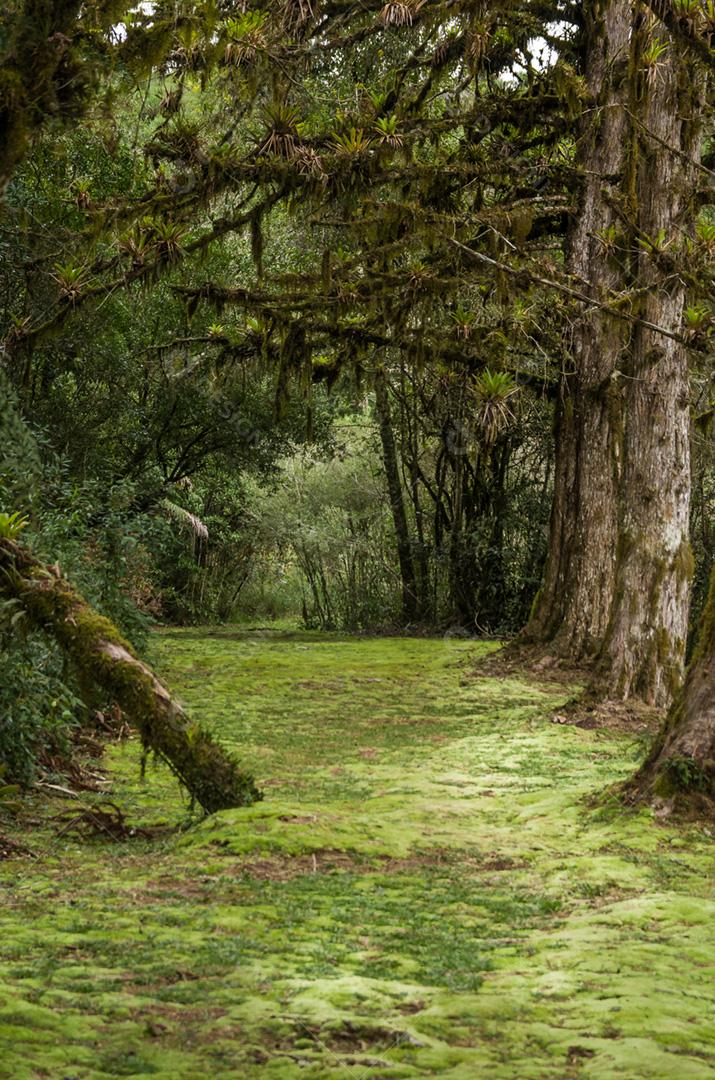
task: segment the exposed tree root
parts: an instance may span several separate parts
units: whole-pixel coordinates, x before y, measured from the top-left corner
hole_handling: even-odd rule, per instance
[[[702,616],[697,646],[688,669],[683,687],[670,710],[648,756],[640,769],[624,789],[625,797],[635,802],[660,800],[673,811],[711,817],[715,815],[715,571],[711,577],[709,597]]]
[[[0,833],[0,860],[22,856],[35,857],[34,853],[28,848],[5,836]]]
[[[159,834],[164,834],[172,830],[164,826],[148,827],[130,826],[121,808],[112,802],[106,802],[99,806],[69,807],[52,819],[59,824],[58,835],[74,834],[85,838],[96,837],[114,840],[126,840],[132,838],[152,838]]]

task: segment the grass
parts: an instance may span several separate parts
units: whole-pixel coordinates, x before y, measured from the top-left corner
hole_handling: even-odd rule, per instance
[[[210,722],[265,786],[265,802],[200,820],[192,816],[166,769],[150,766],[142,784],[135,741],[109,751],[113,796],[135,824],[182,823],[182,830],[157,839],[114,842],[56,836],[39,805],[28,812],[39,820],[28,839],[42,858],[0,862],[0,1077],[80,1079],[118,1076],[194,1080],[209,1076],[275,1080],[372,1080],[438,1076],[448,1080],[715,1077],[715,846],[706,829],[679,829],[590,797],[634,769],[638,747],[631,738],[549,723],[569,690],[517,679],[474,678],[470,660],[493,646],[447,640],[379,639],[235,630],[169,631],[156,639],[157,663],[194,713]]]

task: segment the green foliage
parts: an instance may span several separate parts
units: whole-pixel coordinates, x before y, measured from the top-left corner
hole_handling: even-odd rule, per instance
[[[516,418],[508,403],[518,392],[518,388],[510,372],[492,372],[487,368],[475,378],[474,389],[476,398],[479,404],[479,421],[484,430],[487,442],[491,445],[502,431]]]
[[[15,784],[7,784],[3,782],[7,769],[5,763],[0,763],[0,812],[11,810],[16,807],[15,796],[19,793],[20,789],[19,785]]]
[[[110,491],[100,498],[95,483],[81,488],[66,476],[61,465],[55,462],[45,468],[43,498],[35,497],[33,522],[29,524],[16,514],[0,516],[0,534],[14,539],[23,527],[22,538],[50,562],[59,563],[100,610],[112,617],[140,648],[146,641],[148,619],[137,607],[147,601],[148,552],[137,535],[143,525],[145,539],[151,539],[152,522],[138,517],[127,518],[126,492]],[[84,721],[86,715],[76,677],[57,647],[28,632],[23,606],[16,600],[0,604],[0,655],[4,675],[0,687],[0,759],[13,779],[27,785],[35,777],[38,760],[46,764],[71,753],[71,732]],[[97,707],[105,703],[98,697]]]
[[[300,140],[302,127],[299,111],[286,102],[278,101],[266,107],[263,117],[264,131],[259,140],[258,153],[277,156],[289,159],[295,156]]]
[[[286,600],[294,604],[292,614],[301,614],[307,627],[356,630],[396,624],[399,610],[399,578],[396,570],[390,517],[374,441],[376,435],[359,419],[341,422],[336,429],[336,449],[328,460],[306,452],[283,463],[283,481],[272,491],[254,493],[253,509],[256,519],[253,530],[259,544],[249,580],[247,600],[262,592],[263,602],[274,614],[286,614]],[[261,582],[271,583],[268,594]]]
[[[663,776],[667,784],[676,790],[684,792],[691,791],[708,791],[711,785],[711,779],[693,759],[680,754],[672,754],[664,761]]]
[[[75,303],[79,298],[86,280],[86,269],[82,267],[75,267],[70,264],[64,265],[55,263],[53,277],[60,288],[63,297],[71,303]]]
[[[35,434],[21,413],[15,392],[5,373],[0,368],[0,505],[20,507],[19,513],[22,519],[23,511],[31,508],[38,495],[42,469],[38,444]]]
[[[467,309],[460,303],[451,314],[451,318],[455,325],[460,336],[466,339],[470,337],[475,325],[477,317],[476,313]]]
[[[67,685],[68,679],[62,659],[57,650],[44,642],[35,634],[23,638],[19,624],[10,625],[9,613],[6,607],[3,612],[6,633],[0,645],[4,675],[0,685],[0,764],[9,778],[23,785],[31,783],[35,776],[38,758],[48,763],[55,756],[69,753],[71,734],[83,719],[84,711],[76,690]],[[17,610],[13,609],[12,616],[17,615]]]
[[[402,147],[403,143],[403,137],[399,130],[399,118],[394,114],[378,117],[374,124],[374,129],[378,136],[378,141],[394,148]]]
[[[3,25],[1,105],[11,104],[8,145],[15,172],[4,201],[0,249],[2,366],[0,393],[0,504],[29,519],[27,543],[62,569],[141,649],[150,619],[188,622],[229,619],[247,612],[301,615],[309,625],[367,628],[398,623],[405,561],[410,561],[423,624],[482,633],[512,633],[525,618],[541,575],[551,486],[552,404],[568,364],[563,333],[574,313],[536,278],[574,285],[565,269],[563,240],[582,178],[577,135],[586,107],[584,21],[579,6],[536,7],[528,1],[452,7],[414,2],[319,10],[307,0],[289,0],[273,9],[159,3],[123,11],[121,4],[47,7],[69,23],[53,53],[17,1]],[[709,274],[713,226],[705,206],[687,243],[688,267],[669,231],[636,237],[626,217],[600,236],[606,255],[615,259],[638,246],[692,285],[683,332],[699,348],[711,329]],[[378,366],[385,370],[398,478],[391,494],[368,387]],[[707,577],[711,463],[704,449],[702,491],[697,500],[697,590]],[[656,84],[669,55],[661,36],[639,41],[639,62]],[[39,59],[38,95],[28,97],[28,72],[15,62],[17,49]],[[404,509],[407,554],[398,552],[394,497]],[[70,127],[46,121],[66,119],[91,103],[84,123]],[[543,38],[554,54],[535,61],[532,43]]]
[[[261,52],[266,48],[267,40],[266,33],[267,13],[249,10],[242,13],[239,17],[226,19],[225,32],[226,40],[224,58],[227,65],[249,65],[255,63]]]
[[[701,329],[712,321],[712,313],[709,305],[702,303],[690,305],[684,310],[684,318],[688,329],[696,331]]]
[[[516,69],[539,18],[506,4],[495,27],[489,14],[469,12],[467,36],[459,40],[450,17],[421,3],[384,5],[375,35],[375,12],[328,13],[320,32],[326,48],[311,45],[312,5],[296,0],[274,17],[256,9],[225,14],[210,6],[180,19],[163,7],[127,15],[125,42],[110,44],[130,71],[150,74],[144,97],[122,80],[113,80],[112,124],[100,109],[83,128],[42,139],[8,192],[18,251],[3,266],[11,286],[7,324],[21,350],[59,288],[63,315],[34,340],[31,370],[17,381],[21,410],[43,434],[43,457],[61,462],[62,482],[50,483],[38,532],[50,561],[58,557],[96,604],[128,628],[134,603],[150,615],[185,621],[230,617],[261,597],[281,615],[298,605],[310,623],[359,627],[393,624],[401,590],[395,539],[375,431],[353,472],[328,445],[331,413],[321,386],[329,387],[344,412],[364,418],[363,379],[376,360],[367,344],[383,335],[390,344],[385,363],[407,390],[395,424],[411,544],[421,569],[425,619],[485,628],[510,626],[529,599],[540,566],[536,540],[503,539],[518,515],[510,493],[519,486],[522,505],[542,499],[517,467],[518,481],[506,496],[498,474],[510,454],[499,447],[517,425],[508,375],[515,364],[541,370],[534,335],[549,348],[551,325],[540,300],[518,309],[505,288],[494,298],[443,237],[499,236],[503,218],[530,220],[518,239],[526,257],[533,213],[509,203],[538,162],[553,160],[552,134],[539,118],[542,100],[557,112],[578,81],[566,35],[560,71],[509,88],[484,82],[484,74]],[[302,519],[287,495],[303,442],[315,442],[312,468],[301,465]],[[270,539],[255,530],[272,501],[287,503]],[[505,169],[499,145],[532,140],[524,160]],[[550,419],[545,408],[531,445],[538,460]],[[18,266],[36,265],[40,287],[30,289]],[[452,522],[450,505],[465,484],[469,494]],[[430,375],[412,392],[406,369]],[[456,91],[465,69],[476,81]],[[472,355],[479,325],[480,362]],[[140,615],[129,636],[141,639]]]
[[[333,137],[333,149],[339,154],[347,156],[358,156],[364,153],[369,148],[371,140],[365,133],[363,129],[353,127],[343,132],[336,132]],[[386,130],[380,131],[381,137],[390,133]]]
[[[29,524],[29,519],[18,511],[12,513],[0,512],[0,538],[13,540],[19,537],[21,533]]]

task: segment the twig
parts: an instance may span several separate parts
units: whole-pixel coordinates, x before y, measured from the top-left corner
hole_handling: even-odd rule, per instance
[[[33,786],[39,788],[48,789],[74,799],[81,800],[82,797],[77,793],[68,788],[55,784],[44,781],[36,781]]]
[[[681,335],[642,318],[619,310],[580,291],[553,280],[544,278],[524,268],[518,269],[484,254],[476,251],[454,238],[449,238],[453,244],[479,261],[514,277],[527,276],[530,281],[555,290],[574,299],[606,312],[614,318],[634,324],[642,325],[653,331],[687,346],[689,343]]]

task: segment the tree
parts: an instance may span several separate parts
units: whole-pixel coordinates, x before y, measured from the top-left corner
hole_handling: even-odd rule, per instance
[[[261,797],[251,776],[241,770],[235,760],[222,749],[208,730],[190,719],[179,704],[146,664],[142,662],[108,619],[96,614],[57,569],[44,566],[14,539],[0,539],[0,592],[7,598],[17,601],[32,625],[54,635],[68,660],[75,665],[83,690],[95,684],[110,695],[139,730],[145,750],[155,752],[167,763],[200,805],[208,812],[249,804]]]
[[[585,70],[590,106],[581,122],[580,161],[584,176],[580,207],[570,239],[572,274],[587,283],[594,301],[624,308],[633,321],[617,320],[603,307],[582,313],[573,330],[571,349],[573,368],[564,378],[557,425],[556,477],[549,552],[543,588],[525,636],[575,660],[597,660],[605,694],[623,698],[635,696],[658,705],[668,704],[679,683],[687,637],[688,595],[692,564],[688,536],[689,498],[689,408],[687,347],[681,332],[686,293],[684,265],[690,251],[703,105],[703,80],[660,23],[627,0],[611,0],[606,4],[584,4]]]
[[[715,568],[711,577],[709,597],[702,616],[698,642],[686,674],[685,681],[645,762],[633,779],[626,786],[626,792],[634,799],[650,799],[655,796],[673,799],[675,804],[691,804],[701,797],[715,800]]]
[[[279,414],[293,381],[306,388],[326,375],[347,368],[358,378],[379,353],[389,365],[449,372],[470,387],[487,372],[559,388],[556,485],[547,576],[528,634],[543,645],[573,658],[599,660],[608,692],[666,702],[677,682],[688,610],[686,353],[681,328],[684,260],[693,258],[686,224],[696,167],[701,85],[680,86],[701,25],[658,3],[667,30],[642,5],[623,0],[575,5],[494,2],[463,5],[378,2],[323,10],[286,0],[269,13],[261,4],[234,19],[216,7],[163,1],[134,11],[115,54],[149,76],[141,101],[120,79],[116,84],[135,169],[129,194],[97,199],[83,191],[80,218],[65,238],[68,261],[57,267],[46,250],[19,268],[20,296],[31,312],[8,326],[5,352],[16,371],[30,372],[33,354],[121,290],[162,285],[186,301],[187,315],[205,320],[211,306],[253,325],[237,339],[221,332],[185,334],[175,342],[189,371],[219,379],[241,368],[246,349],[276,375]],[[493,446],[477,468],[447,445],[441,461],[453,484],[437,501],[454,501],[448,540],[452,591],[466,620],[485,604],[484,578],[504,571],[487,553],[501,542],[500,475],[509,460]],[[397,496],[420,491],[416,472],[398,493],[393,470],[391,489],[408,598],[427,575],[401,519]],[[196,461],[213,432],[183,432]],[[559,380],[564,338],[553,331],[568,325],[566,375]],[[554,50],[542,64],[532,54],[540,37]],[[567,265],[561,261],[566,222],[571,222]],[[199,264],[219,248],[228,255],[224,262]],[[551,312],[530,326],[524,309]],[[648,577],[644,601],[635,602],[633,589]],[[646,421],[649,403],[658,398],[655,425]],[[422,502],[417,498],[414,530],[423,527]],[[475,535],[492,536],[479,548]]]
[[[609,694],[621,698],[635,696],[660,705],[668,705],[681,682],[688,629],[689,594],[693,568],[689,534],[691,491],[689,356],[684,332],[689,276],[687,262],[695,234],[705,85],[704,73],[651,16],[640,14],[634,22],[633,45],[636,61],[632,178],[636,203],[631,278],[641,322],[634,325],[625,370],[623,456],[615,587],[611,616],[600,659]],[[647,323],[658,323],[666,332],[655,332]]]
[[[402,598],[403,618],[406,624],[420,621],[422,615],[416,580],[415,566],[400,476],[385,373],[379,366],[375,373],[374,382],[376,413],[382,448],[382,455],[396,539],[402,587]]]
[[[4,189],[14,170],[27,152],[32,136],[50,121],[67,122],[81,114],[92,98],[91,90],[99,65],[110,52],[110,32],[113,22],[118,22],[125,13],[126,5],[122,0],[89,0],[88,4],[73,0],[8,0],[4,7],[0,29],[0,193]]]

